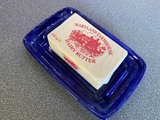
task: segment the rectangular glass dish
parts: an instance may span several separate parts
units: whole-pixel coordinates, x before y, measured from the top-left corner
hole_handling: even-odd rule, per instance
[[[28,51],[32,54],[35,58],[47,71],[56,81],[60,84],[76,99],[85,107],[91,112],[99,118],[104,119],[111,117],[126,101],[138,85],[144,74],[146,69],[146,65],[144,61],[133,51],[127,46],[123,43],[102,27],[79,11],[71,7],[67,7],[57,12],[45,20],[28,33],[24,38],[23,42]],[[97,90],[92,86],[80,75],[55,53],[50,49],[47,37],[49,33],[60,25],[74,13],[76,13],[79,15],[100,31],[126,50],[127,50],[128,54],[125,59],[114,73],[111,78],[108,84],[104,84],[102,87]]]

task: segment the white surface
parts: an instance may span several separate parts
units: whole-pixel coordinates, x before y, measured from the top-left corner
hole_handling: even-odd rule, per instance
[[[146,61],[147,67],[146,73],[137,88],[128,100],[116,114],[109,119],[112,120],[160,120],[160,76],[159,78],[160,70],[160,66],[159,62],[160,58],[160,39],[160,8],[159,10],[160,0],[131,0],[110,0],[112,1],[104,0],[74,0],[76,1],[68,0],[47,0],[49,1],[41,0],[0,0],[0,119],[4,120],[8,119],[13,120],[21,120],[19,119],[28,120],[32,119],[35,120],[49,120],[47,119],[56,120],[98,120],[98,118],[96,117],[82,106],[49,75],[28,52],[25,48],[22,42],[23,38],[28,32],[45,19],[57,11],[65,7],[70,6],[79,10],[95,21],[113,34],[130,47]]]

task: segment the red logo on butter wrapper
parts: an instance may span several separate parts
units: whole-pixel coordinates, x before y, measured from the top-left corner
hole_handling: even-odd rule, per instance
[[[64,54],[62,52],[64,60],[76,70],[80,69],[77,65]]]
[[[109,44],[100,33],[99,34],[96,30],[90,29],[88,27],[85,27],[86,28],[88,28],[87,30],[72,30],[72,32],[70,34],[68,39],[66,40],[65,40],[67,44],[72,51],[73,52],[80,58],[85,61],[86,61],[90,63],[94,63],[96,62],[95,58],[99,56],[102,56],[108,49],[108,54],[111,55],[113,54],[111,48]],[[75,26],[80,27],[82,27],[82,25],[81,26],[76,23]],[[84,27],[84,24],[83,26]]]

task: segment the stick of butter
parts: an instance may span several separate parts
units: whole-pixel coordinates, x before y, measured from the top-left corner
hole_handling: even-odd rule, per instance
[[[66,20],[59,26],[49,33],[47,36],[49,42],[50,48],[66,62],[75,70],[97,90],[104,84],[108,83],[112,75],[125,58],[127,56],[128,52],[101,32],[80,16],[75,13]]]

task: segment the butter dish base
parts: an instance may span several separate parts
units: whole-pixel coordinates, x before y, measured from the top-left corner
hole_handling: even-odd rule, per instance
[[[136,53],[123,43],[106,30],[89,18],[82,13],[75,9],[70,7],[68,7],[59,11],[48,18],[41,23],[32,30],[24,37],[23,42],[27,49],[32,55],[46,70],[58,83],[62,86],[78,101],[91,112],[95,115],[101,119],[106,119],[110,117],[115,114],[117,110],[121,108],[121,106],[125,103],[137,86],[141,80],[144,74],[146,69],[146,65],[142,58],[137,55]],[[77,13],[91,24],[102,32],[109,37],[118,44],[128,51],[128,55],[123,62],[116,71],[108,84],[104,85],[97,91],[90,85],[79,75],[68,65],[58,56],[50,49],[47,39],[47,34],[62,23],[74,13]]]

